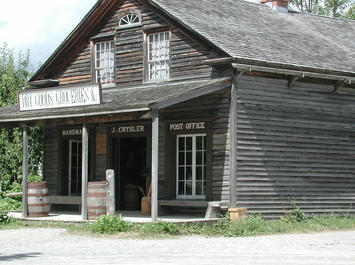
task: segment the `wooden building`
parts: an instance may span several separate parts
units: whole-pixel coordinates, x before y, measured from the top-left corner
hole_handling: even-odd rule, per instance
[[[355,22],[351,21],[288,11],[284,1],[276,1],[270,6],[238,0],[99,0],[91,10],[31,79],[29,83],[34,88],[20,93],[18,105],[0,109],[0,122],[2,126],[23,127],[25,148],[28,126],[43,126],[45,130],[44,175],[51,195],[74,197],[81,194],[85,199],[87,181],[104,180],[106,169],[114,169],[116,174],[116,204],[118,210],[139,210],[140,197],[134,194],[140,185],[146,190],[152,182],[152,219],[157,220],[158,208],[185,211],[195,207],[206,208],[208,201],[219,201],[246,207],[251,211],[261,212],[267,217],[276,217],[289,207],[289,199],[293,200],[307,213],[328,213],[355,214],[355,188]],[[83,200],[83,216],[85,220],[86,208]]]

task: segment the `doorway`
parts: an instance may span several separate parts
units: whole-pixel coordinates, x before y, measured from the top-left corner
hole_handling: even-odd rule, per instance
[[[149,174],[149,170],[147,168],[147,141],[146,137],[120,137],[115,149],[119,152],[117,164],[119,173],[118,184],[116,190],[117,209],[129,211],[139,211],[141,208],[141,200],[143,193],[139,190],[146,190],[147,178]]]

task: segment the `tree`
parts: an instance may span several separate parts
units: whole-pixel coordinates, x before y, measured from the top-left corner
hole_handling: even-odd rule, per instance
[[[349,19],[355,20],[355,2],[354,2],[347,12],[346,14],[346,18]]]
[[[354,5],[355,7],[355,0],[291,0],[290,2],[298,8],[301,12],[305,12],[310,13],[335,17],[338,17],[351,19],[355,19],[354,15],[355,10]]]
[[[29,85],[26,83],[31,75],[31,69],[29,57],[29,50],[25,53],[20,52],[18,55],[15,64],[15,57],[13,49],[11,49],[5,43],[0,46],[0,107],[8,106],[17,103],[17,93]],[[0,130],[0,183],[3,190],[7,190],[12,182],[21,182],[22,168],[22,130],[19,128],[8,128]],[[41,174],[42,170],[42,155],[43,151],[42,140],[42,132],[40,128],[31,128],[29,131],[29,155],[30,159],[29,164],[29,168],[30,174]]]

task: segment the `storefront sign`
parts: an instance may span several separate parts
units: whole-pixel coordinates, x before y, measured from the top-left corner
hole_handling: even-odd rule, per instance
[[[70,107],[91,105],[100,104],[100,89],[98,84],[90,85],[77,87],[63,88],[59,88],[43,89],[24,91],[19,93],[20,110],[23,111],[45,109]]]
[[[132,125],[128,126],[116,126],[112,127],[112,133],[115,134],[133,133],[138,133],[145,132],[145,126],[143,125]]]
[[[201,130],[206,129],[206,123],[204,122],[184,122],[180,123],[173,123],[169,124],[169,130],[172,131],[192,130]]]
[[[62,130],[62,136],[75,136],[82,135],[82,129],[76,128],[78,129],[68,129]]]

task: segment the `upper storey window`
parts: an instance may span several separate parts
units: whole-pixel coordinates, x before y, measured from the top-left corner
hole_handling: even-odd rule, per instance
[[[97,83],[101,83],[104,87],[111,86],[115,85],[115,72],[114,68],[115,64],[114,61],[115,56],[114,41],[105,41],[103,42],[97,42],[95,45],[95,77]]]
[[[141,18],[139,14],[135,13],[128,13],[120,18],[119,23],[119,27],[129,27],[141,25]]]
[[[147,64],[148,80],[155,81],[162,80],[166,80],[170,78],[170,45],[169,32],[161,32],[157,33],[149,34],[147,39],[148,39],[147,43],[148,47],[147,49],[148,57]]]

